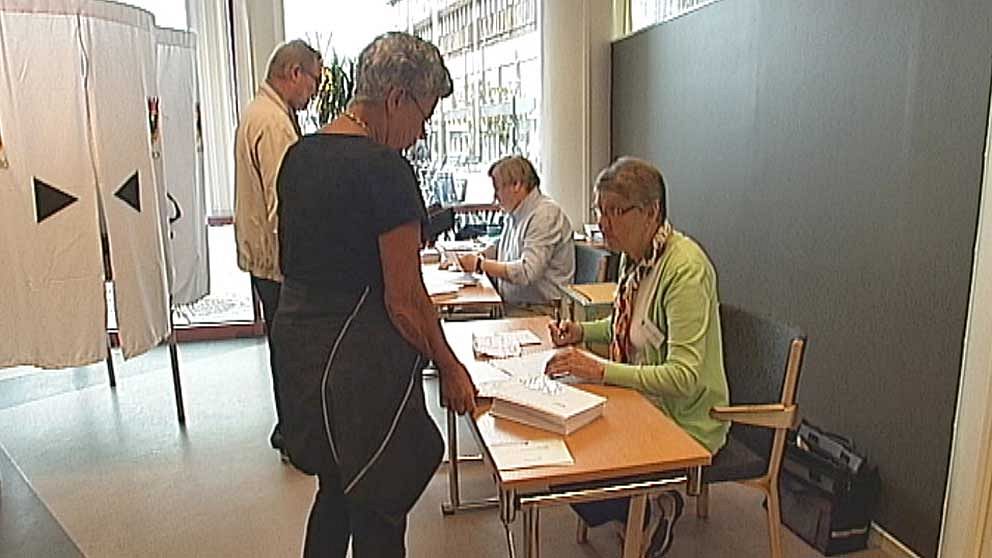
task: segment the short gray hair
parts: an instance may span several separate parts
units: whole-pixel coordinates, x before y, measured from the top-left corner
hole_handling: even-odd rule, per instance
[[[525,185],[529,191],[540,186],[540,180],[534,167],[528,159],[519,155],[514,155],[501,158],[490,166],[487,175],[494,179],[498,179],[502,183],[513,184],[519,182]]]
[[[319,70],[322,65],[322,55],[303,40],[297,39],[280,44],[275,50],[268,61],[266,80],[286,77],[295,65],[305,68],[316,66]]]
[[[660,209],[660,218],[663,222],[667,217],[665,181],[660,170],[647,161],[632,156],[622,156],[600,172],[595,181],[595,191],[600,192],[611,192],[619,195],[635,204],[646,206],[658,201]]]
[[[372,101],[384,99],[391,88],[401,88],[418,97],[436,96],[441,99],[448,96],[454,91],[450,74],[437,47],[430,43],[405,32],[390,32],[376,37],[361,53],[357,63],[354,96],[356,101],[368,100]]]

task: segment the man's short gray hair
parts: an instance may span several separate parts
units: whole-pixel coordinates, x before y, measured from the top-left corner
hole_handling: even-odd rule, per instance
[[[510,184],[521,183],[525,185],[528,191],[530,191],[540,186],[540,180],[534,167],[528,159],[519,155],[504,157],[493,163],[488,170],[488,175],[502,184]]]
[[[660,209],[660,217],[662,221],[667,217],[665,181],[660,170],[647,161],[632,156],[622,156],[600,172],[595,181],[595,191],[600,192],[612,192],[619,195],[634,204],[645,206],[658,202]]]
[[[273,52],[268,63],[266,79],[287,78],[294,66],[299,66],[307,71],[319,70],[322,65],[322,55],[303,40],[297,39],[280,44]]]
[[[357,63],[354,96],[356,101],[368,100],[372,101],[384,99],[392,88],[401,88],[420,98],[431,96],[442,98],[449,96],[453,90],[450,74],[437,47],[430,43],[405,32],[390,32],[376,37],[361,53]]]

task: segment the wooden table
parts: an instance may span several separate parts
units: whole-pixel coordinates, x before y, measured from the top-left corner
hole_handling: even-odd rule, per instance
[[[542,507],[623,497],[631,497],[630,509],[623,558],[640,556],[643,519],[648,495],[669,489],[676,484],[686,483],[689,494],[698,494],[701,484],[701,468],[711,463],[710,453],[639,393],[630,389],[601,385],[582,385],[583,388],[608,398],[603,416],[564,439],[574,459],[573,465],[501,471],[497,469],[488,449],[491,441],[505,442],[507,438],[531,439],[548,437],[547,432],[489,415],[487,405],[481,405],[470,423],[482,449],[486,463],[493,470],[499,494],[500,518],[508,528],[519,510],[524,514],[525,557],[539,557],[539,511]],[[472,350],[471,333],[484,334],[528,328],[542,339],[542,346],[527,346],[527,352],[547,349],[551,346],[545,317],[448,323],[442,325],[449,344],[471,373],[476,359]],[[452,442],[454,413],[449,413],[449,455],[457,455],[457,444]],[[457,458],[449,463],[449,471],[457,470]]]
[[[499,317],[502,313],[502,299],[490,280],[485,274],[475,274],[479,281],[478,285],[461,287],[456,293],[431,296],[432,300],[441,313],[449,316],[456,311],[477,308],[493,317]],[[422,272],[425,283],[434,280],[441,280],[458,276],[462,273],[439,269],[439,264],[421,264]]]

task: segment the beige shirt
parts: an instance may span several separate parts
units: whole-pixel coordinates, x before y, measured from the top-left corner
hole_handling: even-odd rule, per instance
[[[263,83],[252,101],[246,108],[235,135],[235,214],[234,221],[239,267],[254,276],[275,281],[282,281],[279,267],[276,181],[285,152],[299,139],[294,113],[269,84]]]

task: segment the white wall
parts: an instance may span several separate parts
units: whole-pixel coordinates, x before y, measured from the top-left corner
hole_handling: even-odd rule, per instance
[[[967,326],[957,410],[943,526],[939,553],[942,558],[985,557],[992,542],[992,439],[992,325],[992,154],[989,149],[992,138],[992,115],[990,115],[989,128],[986,142],[985,165],[972,285],[971,301]],[[982,552],[983,536],[986,552]]]
[[[247,8],[250,36],[251,54],[256,88],[264,79],[268,60],[275,47],[285,40],[283,2],[271,0],[244,0]]]
[[[562,205],[576,230],[580,230],[589,217],[592,182],[598,172],[610,162],[610,41],[612,32],[611,3],[601,0],[543,0],[539,22],[542,44],[542,78],[541,153],[542,189]]]

